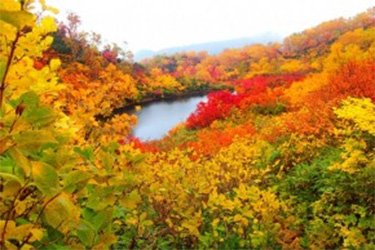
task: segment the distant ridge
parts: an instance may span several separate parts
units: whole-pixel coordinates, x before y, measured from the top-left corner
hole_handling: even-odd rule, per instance
[[[198,44],[194,44],[183,46],[174,47],[163,49],[158,51],[146,50],[142,50],[135,53],[134,57],[135,61],[140,61],[146,58],[154,57],[155,55],[166,54],[168,55],[184,51],[206,51],[210,54],[215,54],[219,53],[225,49],[232,48],[239,48],[244,46],[253,44],[258,43],[266,44],[270,42],[281,42],[282,38],[278,35],[270,33],[266,33],[261,35],[250,37],[241,38],[229,40],[221,41],[210,42]]]

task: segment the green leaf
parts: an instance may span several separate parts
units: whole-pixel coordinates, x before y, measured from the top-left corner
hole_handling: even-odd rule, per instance
[[[99,211],[96,211],[92,209],[90,209],[86,207],[87,208],[82,209],[82,214],[84,219],[92,225],[96,233],[107,226],[111,224],[114,210],[111,208]]]
[[[64,178],[63,183],[64,187],[71,187],[77,184],[79,184],[83,183],[83,186],[77,188],[83,188],[85,183],[91,178],[92,178],[93,175],[85,171],[79,170],[74,170],[70,172],[69,172],[67,176]]]
[[[84,149],[83,149],[76,147],[75,149],[74,147],[74,152],[75,152],[81,155],[84,159],[89,161],[93,161],[94,157],[94,153],[92,147],[88,147]]]
[[[64,184],[64,186],[66,186],[79,183],[80,182],[85,181],[89,179],[93,176],[92,174],[85,171],[79,170],[73,170],[65,177],[63,182]]]
[[[31,151],[35,151],[39,150],[42,146],[48,143],[58,143],[55,138],[50,131],[42,130],[35,130],[31,131],[26,131],[22,133],[18,134],[14,136],[14,140],[17,144],[17,146],[21,149]]]
[[[39,106],[39,102],[40,102],[38,95],[34,92],[32,91],[30,91],[23,94],[19,97],[17,101],[17,105],[21,103],[26,106],[26,107],[30,109],[31,108],[35,108]]]
[[[66,233],[78,226],[79,218],[80,214],[78,209],[72,202],[70,198],[67,194],[62,193],[57,197],[49,202],[45,209],[43,214],[46,221],[49,225],[63,233]]]
[[[21,184],[24,182],[19,178],[16,176],[12,174],[4,173],[0,172],[0,179],[10,181],[15,181]]]
[[[93,245],[94,238],[96,233],[95,230],[95,228],[90,223],[85,220],[81,219],[78,226],[77,231],[77,235],[78,237],[84,245],[89,247]]]
[[[19,105],[23,105],[24,109],[22,113],[22,119],[32,124],[37,127],[41,127],[47,125],[51,123],[55,120],[56,116],[54,110],[45,106],[39,107],[40,101],[38,96],[35,92],[31,91],[25,93],[16,100],[9,101],[12,107],[16,109]]]
[[[126,152],[124,152],[124,155],[134,164],[138,164],[143,162],[146,157],[146,155],[140,154],[138,154],[134,156]]]
[[[30,110],[25,109],[26,113],[24,119],[32,124],[37,127],[42,127],[47,125],[50,124],[55,121],[56,115],[52,109],[48,107],[39,107],[41,108],[37,108]]]
[[[35,184],[40,191],[44,194],[50,197],[56,195],[59,190],[59,180],[58,175],[55,169],[51,166],[47,164],[42,162],[38,162],[34,161],[33,163],[32,161],[32,174]]]
[[[345,217],[347,218],[345,218],[346,220],[347,221],[352,224],[355,225],[357,221],[357,219],[356,215],[352,214],[349,215]]]
[[[94,216],[95,216],[96,212],[92,209],[85,207],[83,208],[82,209],[82,216],[85,220],[90,221],[91,221]]]
[[[102,193],[100,191],[96,190],[95,190],[89,194],[86,204],[86,207],[94,210],[98,210],[98,208],[101,204],[100,200],[102,196]],[[88,185],[88,189],[90,188]]]
[[[13,196],[17,195],[15,194],[20,190],[23,185],[23,181],[20,180],[17,176],[10,174],[4,173],[0,173],[0,183],[4,184],[1,192],[1,197]]]
[[[112,221],[113,209],[111,208],[99,212],[98,214],[93,217],[91,223],[94,227],[97,232],[109,225]]]
[[[23,172],[26,177],[30,175],[31,166],[30,162],[17,148],[13,147],[8,150],[8,151],[10,155],[12,158],[23,171]]]
[[[4,155],[0,157],[0,173],[5,173],[14,174],[16,166],[16,162],[8,155],[6,154],[2,154]]]
[[[137,154],[139,155],[134,156],[132,160],[133,163],[135,164],[139,164],[143,162],[145,160],[146,156],[141,154]]]
[[[23,218],[19,218],[15,219],[15,221],[17,225],[21,225],[30,224],[31,222]]]
[[[99,212],[95,217],[94,215],[92,222],[96,231],[100,231],[99,230],[103,225],[106,222],[107,216],[105,211],[103,211]]]
[[[141,197],[136,189],[135,188],[129,195],[125,196],[120,199],[120,204],[124,207],[130,210],[132,210],[136,208],[138,203],[139,204],[142,200]]]
[[[31,13],[24,11],[9,11],[1,10],[0,20],[12,25],[13,26],[19,29],[20,29],[27,25],[31,25],[33,21],[33,16]]]

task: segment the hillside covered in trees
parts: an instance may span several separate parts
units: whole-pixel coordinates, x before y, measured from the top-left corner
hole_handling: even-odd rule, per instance
[[[139,63],[133,62],[132,55],[115,44],[103,45],[99,34],[79,32],[80,18],[70,13],[66,23],[58,23],[51,15],[58,11],[41,0],[37,4],[33,1],[1,0],[0,8],[0,249],[242,249],[374,249],[375,242],[375,7],[348,19],[335,19],[285,38],[283,42],[266,45],[259,44],[226,50],[216,55],[209,55],[204,52],[189,52],[156,56]],[[115,109],[152,100],[188,95],[196,93],[208,93],[208,101],[200,104],[184,123],[179,124],[160,140],[144,142],[132,136],[131,132],[137,122],[137,116],[126,114],[112,115]],[[36,13],[35,4],[42,13]]]

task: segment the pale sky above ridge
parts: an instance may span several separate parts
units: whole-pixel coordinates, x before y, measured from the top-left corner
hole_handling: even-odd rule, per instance
[[[82,28],[86,31],[94,31],[102,35],[104,43],[117,42],[120,46],[124,40],[129,44],[127,48],[135,52],[143,49],[158,50],[166,48],[215,41],[219,41],[254,36],[267,33],[277,34],[283,37],[292,33],[301,31],[319,24],[319,23],[340,17],[350,17],[362,12],[375,5],[375,0],[315,0],[311,1],[303,0],[218,0],[100,0],[46,0],[47,4],[60,9],[59,19],[64,19],[67,13],[71,11],[79,15],[82,21]]]

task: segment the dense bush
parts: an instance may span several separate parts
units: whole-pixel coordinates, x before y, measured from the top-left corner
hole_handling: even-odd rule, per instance
[[[375,184],[374,173],[375,169],[374,36],[370,36],[374,9],[349,20],[339,19],[289,37],[281,47],[274,45],[256,45],[224,52],[213,57],[203,53],[187,53],[170,57],[159,56],[148,62],[145,67],[118,60],[115,47],[106,48],[104,56],[91,46],[82,46],[84,40],[65,38],[65,45],[72,49],[54,47],[65,55],[47,52],[53,41],[52,35],[57,29],[53,18],[32,14],[30,1],[3,0],[1,4],[0,95],[0,249],[185,249],[189,248],[238,249],[373,249],[375,238]],[[198,88],[207,88],[202,82],[218,86],[222,82],[233,85],[237,92],[221,91],[209,93],[207,103],[201,103],[185,123],[177,126],[162,140],[145,143],[129,135],[137,117],[124,114],[111,117],[113,109],[142,96],[155,97],[184,91],[189,81]],[[40,1],[39,9],[57,11]],[[70,15],[72,32],[79,19]],[[97,115],[109,116],[100,121]],[[187,78],[182,84],[175,79]],[[278,74],[285,71],[292,75]]]

